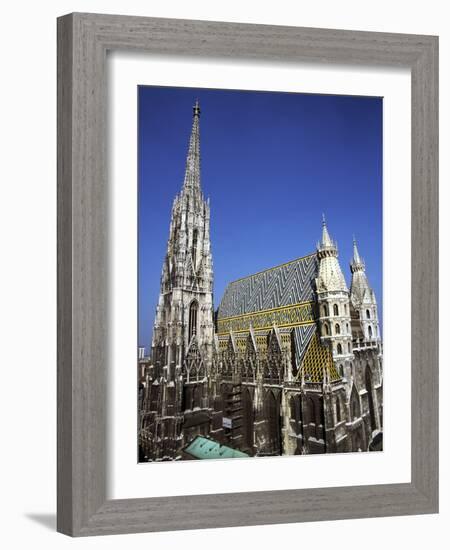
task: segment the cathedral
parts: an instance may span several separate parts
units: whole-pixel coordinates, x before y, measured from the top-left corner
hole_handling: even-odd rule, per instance
[[[365,265],[354,239],[350,290],[341,269],[337,247],[323,217],[321,235],[316,249],[307,255],[229,283],[216,312],[213,300],[213,267],[210,238],[210,206],[202,194],[200,167],[200,108],[197,101],[193,109],[193,119],[182,189],[173,202],[166,256],[162,268],[160,292],[154,324],[150,357],[139,355],[139,461],[148,461],[369,451],[382,450],[382,347],[376,299],[365,272]]]

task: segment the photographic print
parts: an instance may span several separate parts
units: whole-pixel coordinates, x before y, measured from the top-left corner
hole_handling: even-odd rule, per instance
[[[383,447],[382,248],[382,98],[273,92],[138,86],[138,361],[138,462],[241,458],[312,454],[381,451]]]

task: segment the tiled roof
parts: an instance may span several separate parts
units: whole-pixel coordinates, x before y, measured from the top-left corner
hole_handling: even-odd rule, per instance
[[[237,280],[228,284],[218,310],[218,319],[240,315],[314,300],[314,281],[318,271],[318,262],[316,254],[312,254]]]
[[[242,458],[249,456],[245,453],[227,446],[221,445],[217,442],[211,439],[200,436],[198,436],[184,448],[184,452],[192,456],[197,459],[212,459],[235,458]]]
[[[305,353],[301,368],[297,376],[298,380],[304,379],[306,383],[322,383],[324,380],[324,373],[326,373],[329,382],[338,381],[340,377],[334,364],[331,351],[328,346],[323,346],[320,342],[317,331],[314,326],[314,333],[310,340],[309,345]]]

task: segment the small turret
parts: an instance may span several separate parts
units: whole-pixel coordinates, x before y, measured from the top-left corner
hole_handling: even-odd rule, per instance
[[[350,294],[351,303],[358,316],[363,336],[363,340],[366,345],[372,343],[376,345],[380,338],[377,305],[375,294],[368,281],[365,270],[365,262],[361,257],[357,245],[355,237],[353,240],[353,256],[350,264],[350,268],[352,275]]]

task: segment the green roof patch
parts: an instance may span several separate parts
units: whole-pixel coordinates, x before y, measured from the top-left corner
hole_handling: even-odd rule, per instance
[[[187,445],[183,450],[186,453],[197,459],[213,459],[236,458],[244,458],[250,456],[245,453],[227,446],[221,444],[211,439],[201,436],[196,436],[196,438]]]

